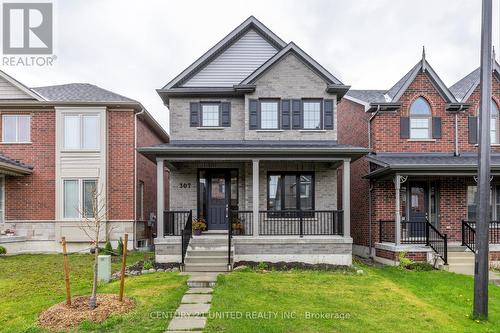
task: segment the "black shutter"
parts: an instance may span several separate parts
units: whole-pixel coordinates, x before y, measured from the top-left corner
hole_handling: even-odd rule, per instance
[[[441,138],[441,118],[439,117],[433,117],[432,120],[432,138],[437,139]]]
[[[303,122],[302,111],[302,104],[300,99],[293,99],[292,102],[292,128],[295,129],[300,129],[304,126],[302,126]]]
[[[469,116],[468,119],[468,131],[469,143],[472,144],[477,144],[478,142],[478,119],[477,117]]]
[[[249,102],[249,129],[258,129],[258,100],[254,99],[250,99]]]
[[[286,99],[281,101],[281,128],[284,129],[290,129],[290,102],[292,102],[288,99]]]
[[[230,127],[231,125],[231,103],[229,102],[222,102],[221,105],[221,126],[224,127]]]
[[[196,127],[200,126],[200,103],[198,102],[191,102],[190,105],[190,127]]]
[[[400,138],[403,139],[408,139],[409,137],[409,118],[407,117],[400,117]]]
[[[324,100],[324,129],[329,130],[333,130],[334,128],[334,104],[333,99],[328,99]]]

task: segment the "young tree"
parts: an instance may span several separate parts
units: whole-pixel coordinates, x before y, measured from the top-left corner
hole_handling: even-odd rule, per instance
[[[97,278],[98,278],[98,266],[99,244],[101,241],[105,241],[109,239],[109,235],[113,228],[106,228],[107,211],[103,194],[102,193],[102,187],[99,191],[95,185],[90,190],[88,197],[84,198],[84,203],[83,208],[80,212],[80,216],[82,217],[82,224],[80,227],[90,240],[94,250],[94,265],[93,272],[92,293],[89,302],[89,309],[96,309]],[[104,234],[104,239],[100,236]]]

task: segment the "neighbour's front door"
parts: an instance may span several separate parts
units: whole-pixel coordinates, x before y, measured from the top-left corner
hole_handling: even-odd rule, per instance
[[[227,228],[229,208],[230,192],[230,175],[229,171],[223,170],[222,171],[214,170],[208,173],[208,185],[207,212],[207,218],[208,230],[226,230]]]
[[[427,219],[428,215],[428,182],[410,182],[409,187],[410,204],[409,207],[409,219],[410,223],[409,228],[409,237],[425,237],[425,223]]]

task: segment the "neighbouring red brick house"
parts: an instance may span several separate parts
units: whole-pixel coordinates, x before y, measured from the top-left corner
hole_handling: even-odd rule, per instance
[[[397,263],[400,252],[407,252],[408,256],[418,260],[430,260],[439,256],[443,259],[447,259],[444,246],[446,236],[447,252],[463,252],[475,247],[471,238],[475,234],[477,156],[478,114],[480,93],[479,88],[479,68],[448,88],[422,55],[422,59],[389,90],[350,90],[339,105],[339,117],[358,118],[357,122],[339,122],[353,126],[339,129],[339,142],[364,146],[362,136],[368,131],[365,143],[372,150],[371,154],[351,168],[352,187],[351,196],[353,253],[373,257],[381,263]],[[490,260],[500,260],[500,223],[494,221],[500,220],[500,147],[498,110],[500,106],[500,66],[495,62],[493,75],[492,126],[491,134],[492,148],[492,221],[490,225]]]
[[[89,240],[80,228],[82,219],[81,214],[89,203],[90,189],[97,186],[105,202],[107,216],[106,227],[110,234],[110,241],[115,242],[127,231],[131,247],[151,245],[156,215],[156,180],[157,172],[155,164],[136,151],[138,147],[155,145],[168,142],[168,135],[139,102],[89,84],[71,84],[33,88],[29,88],[0,70],[0,233],[0,244],[10,252],[51,252],[60,250],[59,240],[65,236],[72,251],[88,247]]]

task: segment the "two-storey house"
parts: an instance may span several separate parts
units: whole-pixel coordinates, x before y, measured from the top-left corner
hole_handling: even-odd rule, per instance
[[[350,235],[350,164],[367,153],[368,149],[338,144],[337,103],[349,89],[310,56],[292,42],[286,43],[255,18],[250,17],[171,81],[157,91],[170,111],[171,142],[141,149],[142,153],[156,163],[159,177],[167,167],[170,172],[170,209],[158,217],[158,237],[155,241],[156,260],[167,262],[182,262],[188,270],[224,270],[235,261],[293,261],[350,265],[352,258],[352,239]],[[207,226],[202,236],[191,237],[191,222],[204,220]],[[341,205],[337,204],[338,168],[343,168]],[[164,186],[158,181],[158,211],[163,210]]]
[[[369,147],[373,151],[366,159],[364,176],[367,200],[354,214],[368,212],[365,218],[359,219],[353,225],[355,246],[360,254],[371,255],[380,262],[393,263],[398,261],[399,253],[404,252],[411,258],[431,261],[437,257],[447,262],[451,252],[455,264],[467,266],[467,270],[472,270],[473,257],[463,252],[475,251],[474,243],[477,195],[476,177],[477,173],[479,90],[479,68],[448,88],[429,64],[423,52],[422,59],[389,90],[352,90],[348,92],[348,102],[358,104],[355,112],[365,119],[369,134]],[[500,220],[500,153],[499,146],[500,66],[495,62],[493,75],[493,90],[491,126],[492,164],[491,194],[492,220],[490,224],[490,248],[491,260],[500,260],[500,222],[494,222]]]
[[[156,165],[135,151],[137,147],[168,142],[168,135],[139,102],[90,84],[74,84],[29,88],[0,70],[0,244],[6,247],[9,253],[24,252],[50,252],[61,251],[60,241],[63,236],[67,239],[71,252],[89,248],[89,240],[82,229],[84,216],[92,219],[92,191],[97,188],[102,205],[101,216],[105,213],[105,229],[102,234],[110,233],[110,239],[114,244],[125,232],[129,233],[130,247],[150,245],[153,236],[156,211]]]

